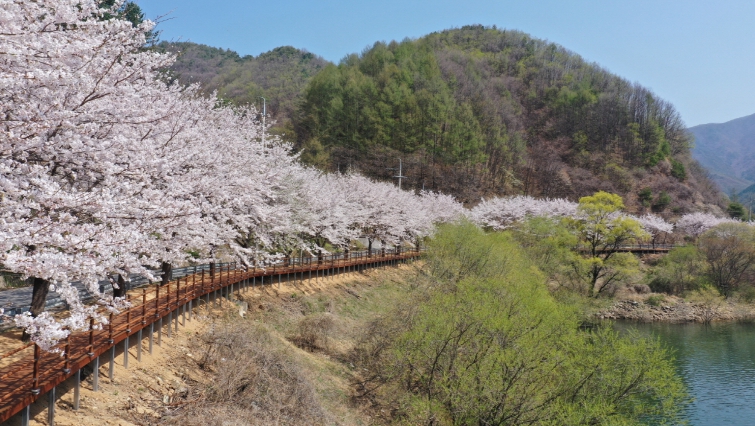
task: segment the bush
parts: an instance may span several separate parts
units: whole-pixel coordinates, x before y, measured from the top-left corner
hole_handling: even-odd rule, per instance
[[[648,187],[644,187],[638,194],[639,201],[640,201],[642,205],[646,207],[650,207],[653,198],[652,189]]]
[[[427,254],[431,282],[427,290],[419,292],[413,309],[400,309],[373,329],[394,330],[388,338],[368,340],[360,352],[380,361],[364,363],[387,397],[394,398],[405,423],[440,424],[628,424],[645,415],[656,415],[672,419],[684,399],[684,388],[665,351],[654,341],[640,339],[636,336],[621,338],[607,326],[581,332],[575,310],[554,300],[545,287],[543,274],[522,255],[519,247],[504,233],[485,235],[471,224],[441,227]],[[629,383],[634,390],[626,392]]]
[[[646,303],[649,305],[657,307],[662,305],[665,301],[665,296],[661,295],[651,295],[646,299]]]
[[[728,297],[742,285],[755,280],[755,229],[744,223],[723,223],[709,230],[700,237],[699,246],[707,262],[707,276],[711,282],[724,296]]]
[[[292,338],[292,341],[298,346],[306,350],[327,349],[329,339],[329,335],[332,330],[334,323],[332,316],[327,313],[307,315],[299,321],[297,328],[297,335]]]
[[[670,196],[666,191],[662,191],[659,195],[654,202],[652,206],[653,211],[660,212],[666,209],[672,201]]]
[[[743,288],[738,292],[738,296],[741,301],[748,303],[753,303],[755,300],[755,287],[751,285],[748,285]]]
[[[279,340],[275,339],[265,327],[246,320],[242,325],[238,321],[218,324],[200,336],[202,354],[200,366],[215,373],[212,381],[190,398],[193,403],[182,406],[186,409],[168,420],[167,424],[194,425],[268,425],[333,424],[334,422],[322,407],[313,384],[302,369],[292,360]]]
[[[683,163],[672,158],[671,163],[672,167],[671,168],[671,175],[676,178],[680,181],[684,181],[686,178],[686,172],[685,167]]]
[[[705,273],[706,266],[703,256],[695,246],[691,246],[678,247],[674,248],[665,256],[660,259],[657,264],[653,266],[648,275],[649,279],[649,285],[653,292],[677,295],[698,289],[702,284],[703,280],[702,277]]]

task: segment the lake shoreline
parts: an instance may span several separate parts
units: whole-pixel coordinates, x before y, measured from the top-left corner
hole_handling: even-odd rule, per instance
[[[592,315],[596,319],[628,320],[640,322],[685,323],[734,322],[742,322],[755,321],[755,305],[732,301],[719,300],[704,302],[694,302],[672,296],[665,296],[664,300],[658,301],[648,297],[643,300],[638,298],[616,300],[609,308],[601,310]],[[654,302],[649,304],[648,300]]]

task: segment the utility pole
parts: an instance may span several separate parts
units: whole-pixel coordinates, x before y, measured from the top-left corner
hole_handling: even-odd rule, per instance
[[[263,118],[262,141],[263,147],[265,146],[265,142],[266,118],[266,100],[265,98],[260,96],[259,98],[263,99],[263,107],[262,120]]]
[[[402,179],[407,177],[402,175],[402,160],[403,159],[399,158],[399,167],[398,169],[394,168],[387,168],[387,170],[398,170],[398,174],[397,176],[393,176],[393,178],[398,178],[398,183],[399,189],[401,189],[402,183]]]

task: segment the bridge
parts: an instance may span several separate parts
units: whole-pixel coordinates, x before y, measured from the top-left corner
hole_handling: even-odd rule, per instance
[[[88,365],[93,368],[92,389],[95,393],[99,389],[100,361],[104,354],[109,366],[109,377],[113,380],[114,362],[117,345],[123,344],[123,365],[128,368],[129,348],[136,344],[137,361],[141,361],[144,340],[147,339],[147,350],[152,353],[154,340],[160,345],[163,331],[170,337],[173,329],[177,332],[179,324],[191,319],[193,310],[203,304],[218,303],[219,298],[262,285],[280,285],[285,275],[287,281],[319,280],[336,274],[361,271],[370,268],[395,265],[420,256],[420,251],[384,250],[376,254],[361,252],[289,260],[264,268],[243,268],[230,263],[211,274],[206,267],[199,272],[183,276],[163,286],[149,285],[128,294],[131,306],[117,314],[109,314],[108,324],[100,324],[90,318],[88,331],[73,333],[54,348],[63,354],[44,351],[34,343],[22,344],[8,353],[0,354],[0,424],[20,412],[22,426],[28,426],[30,418],[30,405],[46,394],[48,402],[48,425],[54,424],[56,387],[70,378],[74,378],[74,409],[78,410],[82,368]]]
[[[663,254],[667,253],[672,249],[676,247],[680,247],[680,245],[670,244],[636,244],[632,245],[623,245],[614,250],[613,249],[609,250],[602,249],[597,251],[600,253],[611,251],[623,253],[646,254]],[[585,247],[581,247],[577,250],[582,253],[589,252],[589,249]]]

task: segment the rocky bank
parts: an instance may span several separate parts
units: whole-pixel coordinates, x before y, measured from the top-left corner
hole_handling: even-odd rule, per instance
[[[594,316],[598,319],[612,319],[631,320],[643,322],[666,322],[673,323],[696,322],[703,323],[717,321],[738,321],[755,320],[755,305],[742,303],[736,301],[711,298],[710,300],[687,300],[673,296],[655,294],[642,298],[633,298],[616,300],[609,308],[598,311]]]

